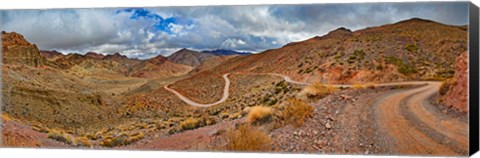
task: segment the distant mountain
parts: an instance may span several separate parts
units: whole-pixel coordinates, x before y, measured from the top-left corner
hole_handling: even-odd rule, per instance
[[[64,55],[59,52],[55,50],[49,51],[44,50],[40,50],[40,55],[41,55],[46,58],[49,59],[61,56],[62,56]]]
[[[157,55],[159,56],[146,60],[142,61],[138,64],[135,65],[130,68],[130,70],[127,75],[130,76],[134,77],[151,78],[164,78],[173,76],[177,76],[185,74],[191,70],[192,70],[192,67],[186,65],[174,63],[170,61],[165,57],[161,55]]]
[[[181,49],[169,56],[168,55],[168,60],[169,60],[175,63],[180,64],[188,65],[194,67],[196,67],[200,65],[206,60],[209,58],[213,57],[216,55],[209,53],[203,53],[187,49],[183,48],[184,49]]]
[[[15,32],[7,33],[3,31],[1,32],[2,48],[2,55],[3,63],[8,64],[23,64],[36,67],[45,65],[47,62],[45,58],[41,56],[39,50],[35,44],[30,43],[21,35]]]
[[[239,52],[231,50],[219,49],[215,49],[217,50],[202,51],[202,53],[206,53],[213,54],[219,56],[238,55],[249,55],[253,53],[247,52]]]
[[[101,54],[94,52],[87,52],[84,56],[88,58],[97,59],[103,59],[105,56]]]
[[[117,52],[117,53],[112,54],[114,55],[110,54],[106,55],[103,59],[107,60],[111,60],[118,61],[128,59],[128,57],[124,55],[122,55]]]
[[[239,71],[244,72],[273,72],[287,75],[296,80],[309,82],[342,83],[388,82],[414,80],[427,80],[447,78],[452,77],[455,71],[455,58],[466,51],[468,38],[464,26],[457,26],[447,25],[428,20],[414,18],[395,23],[353,31],[345,28],[339,28],[330,32],[326,35],[288,44],[281,48],[268,50],[260,53],[234,58],[215,67],[211,71],[221,74]]]

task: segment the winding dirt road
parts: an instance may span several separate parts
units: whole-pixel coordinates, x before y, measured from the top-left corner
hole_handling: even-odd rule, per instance
[[[181,100],[189,105],[199,107],[207,107],[219,104],[226,101],[229,95],[229,91],[230,81],[228,77],[231,74],[229,73],[223,75],[226,84],[225,85],[222,98],[218,101],[213,103],[208,104],[204,104],[196,102],[184,96],[177,91],[168,87],[170,85],[165,85],[164,88],[165,89],[170,92],[176,95]],[[237,73],[240,74],[250,74],[265,75],[269,75],[281,77],[287,82],[294,84],[306,85],[310,85],[311,83],[295,81],[290,78],[290,77],[283,75],[275,73]],[[374,86],[380,87],[381,86],[387,86],[408,85],[421,85],[426,83],[424,82],[417,82],[411,81],[413,82],[403,82],[387,83],[375,84]],[[332,86],[339,88],[349,88],[353,86],[354,85],[344,84],[332,84]]]
[[[423,155],[427,154],[436,155],[463,155],[467,154],[468,144],[468,124],[453,118],[449,118],[444,114],[431,105],[429,101],[431,96],[437,93],[441,84],[440,82],[428,82],[428,85],[417,88],[399,92],[392,94],[381,100],[377,103],[376,118],[377,124],[381,132],[392,140],[388,143],[389,149],[392,153],[397,153],[413,155]]]
[[[225,85],[223,94],[222,98],[218,101],[214,103],[207,104],[203,104],[195,102],[184,96],[175,90],[172,89],[167,86],[169,85],[164,86],[164,90],[165,89],[173,93],[183,101],[188,104],[192,106],[201,107],[207,107],[219,104],[223,102],[227,99],[229,95],[229,91],[230,81],[228,77],[229,73],[225,74],[224,73],[223,77],[225,81]]]
[[[376,87],[387,86],[416,85],[420,87],[415,88],[398,90],[374,98],[371,104],[360,105],[365,107],[370,106],[372,111],[370,114],[366,111],[357,111],[352,113],[364,113],[357,115],[371,115],[371,120],[375,125],[373,128],[375,134],[368,136],[376,139],[375,143],[380,145],[383,151],[391,154],[424,155],[460,156],[468,154],[468,123],[459,119],[446,115],[430,103],[431,97],[438,93],[442,82],[417,81],[401,82],[375,84]],[[206,107],[222,103],[228,98],[230,81],[228,78],[229,73],[222,76],[226,83],[222,99],[214,103],[208,104],[201,104],[191,100],[176,91],[165,86],[164,88],[175,94],[186,103],[193,106]],[[261,73],[264,74],[281,77],[287,82],[295,84],[310,85],[310,83],[295,81],[284,75],[272,73]],[[353,85],[340,84],[333,86],[347,88]],[[346,124],[343,126],[353,126],[357,127],[359,126]],[[345,116],[351,118],[351,116],[347,115]]]

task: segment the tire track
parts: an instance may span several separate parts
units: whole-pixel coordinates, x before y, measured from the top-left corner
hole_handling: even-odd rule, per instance
[[[468,133],[468,127],[462,128],[462,123],[457,120],[445,120],[441,121],[441,114],[433,113],[424,108],[424,104],[428,101],[430,96],[438,91],[439,83],[430,81],[428,85],[418,88],[400,92],[389,96],[379,103],[378,107],[380,112],[377,119],[380,130],[385,134],[392,138],[395,142],[391,142],[395,148],[391,150],[395,153],[417,155],[423,155],[427,154],[434,155],[466,155],[465,151],[468,147],[468,136],[463,134]],[[456,126],[450,129],[450,126]],[[458,123],[458,125],[453,124]]]

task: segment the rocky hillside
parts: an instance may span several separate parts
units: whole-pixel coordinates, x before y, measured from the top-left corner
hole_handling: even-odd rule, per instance
[[[2,47],[2,58],[4,63],[9,64],[22,64],[35,67],[42,66],[46,64],[46,59],[40,55],[39,50],[36,45],[30,43],[21,35],[17,33],[13,32],[9,33],[3,32],[1,33]]]
[[[452,107],[459,110],[464,112],[468,112],[468,97],[467,99],[468,93],[468,54],[465,52],[460,55],[456,60],[455,69],[455,74],[453,78],[448,80],[444,82],[440,91],[441,99],[442,102],[449,107]]]
[[[214,57],[215,55],[208,53],[201,53],[196,51],[190,50],[184,48],[182,49],[181,49],[169,56],[168,55],[168,60],[169,60],[174,63],[186,65],[193,67],[196,67],[203,63],[203,62],[209,58]]]
[[[158,56],[142,62],[136,65],[134,65],[128,73],[128,75],[133,77],[152,78],[161,78],[173,76],[177,76],[185,74],[190,71],[192,67],[185,65],[173,63],[172,62],[168,60],[169,59],[160,55]]]
[[[256,54],[236,58],[216,67],[214,72],[225,73],[234,71],[253,72],[275,72],[291,76],[293,79],[311,82],[321,81],[327,83],[389,82],[411,80],[434,80],[448,78],[453,76],[455,58],[461,53],[467,51],[467,33],[463,27],[446,25],[432,21],[414,18],[396,23],[354,31],[344,28],[336,29],[321,37],[316,37],[303,41],[288,44],[281,48],[269,50]]]

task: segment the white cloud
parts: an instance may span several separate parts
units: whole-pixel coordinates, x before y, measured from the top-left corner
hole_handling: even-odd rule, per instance
[[[79,9],[57,10],[22,10],[0,11],[2,17],[1,28],[7,31],[14,31],[22,34],[30,41],[47,50],[55,49],[60,51],[82,53],[93,51],[106,54],[120,52],[131,57],[147,58],[161,54],[168,55],[182,47],[199,50],[223,48],[258,52],[267,49],[279,47],[290,42],[302,40],[327,33],[339,27],[346,27],[354,30],[370,26],[375,26],[415,17],[426,18],[449,24],[465,24],[467,20],[467,2],[445,2],[429,3],[384,3],[350,4],[302,5],[218,6],[147,8],[149,15],[139,18],[132,18],[133,12],[117,12],[123,9]],[[159,16],[164,20],[170,18],[174,22],[160,24]]]

